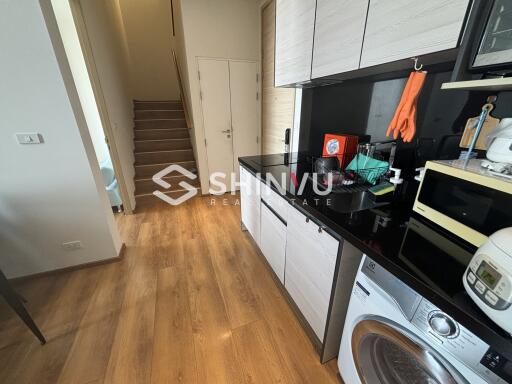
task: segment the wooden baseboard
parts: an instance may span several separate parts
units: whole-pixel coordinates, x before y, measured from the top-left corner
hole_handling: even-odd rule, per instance
[[[121,261],[124,257],[126,247],[125,243],[123,243],[117,257],[96,261],[81,264],[43,272],[32,274],[14,278],[8,279],[9,282],[14,283],[18,283],[33,279],[67,272],[71,272],[77,270],[83,269]]]
[[[123,242],[121,246],[121,248],[118,254],[118,257],[115,259],[120,261],[124,258],[124,255],[126,250],[126,246],[124,242]]]

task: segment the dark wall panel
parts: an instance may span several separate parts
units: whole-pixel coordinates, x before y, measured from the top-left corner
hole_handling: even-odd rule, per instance
[[[302,150],[306,148],[315,156],[321,155],[324,133],[338,133],[362,135],[372,135],[372,142],[385,139],[386,130],[399,102],[407,77],[403,77],[384,81],[355,80],[335,85],[303,90],[311,100],[311,118],[303,123],[301,137],[308,137],[308,146],[301,145]],[[410,144],[399,143],[401,166],[415,167],[422,166],[427,159],[438,158],[456,158],[459,152],[458,143],[468,118],[479,115],[482,106],[491,92],[448,91],[440,89],[442,83],[449,81],[452,72],[439,72],[428,76],[418,103],[417,120],[417,134],[415,142]],[[500,118],[512,116],[512,92],[500,92],[493,115]]]

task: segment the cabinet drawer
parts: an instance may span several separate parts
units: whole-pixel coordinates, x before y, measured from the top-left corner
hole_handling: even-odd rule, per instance
[[[334,275],[339,243],[333,236],[318,228],[320,227],[297,210],[290,206],[288,217],[286,248],[285,287],[320,340],[323,340]]]
[[[287,221],[289,204],[284,198],[274,191],[267,185],[261,182],[261,199],[265,201],[271,209],[272,208],[285,222]]]
[[[286,240],[286,225],[263,203],[261,203],[261,243],[260,247],[263,254],[274,271],[283,285],[285,281],[285,262]]]

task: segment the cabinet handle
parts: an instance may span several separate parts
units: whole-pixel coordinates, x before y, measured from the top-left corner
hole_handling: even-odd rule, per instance
[[[310,220],[307,216],[306,221],[306,223],[309,223]]]

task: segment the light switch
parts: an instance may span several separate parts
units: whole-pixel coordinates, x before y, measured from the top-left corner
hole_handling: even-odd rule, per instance
[[[40,134],[36,133],[16,133],[16,137],[19,144],[40,144],[44,142],[42,137]]]

